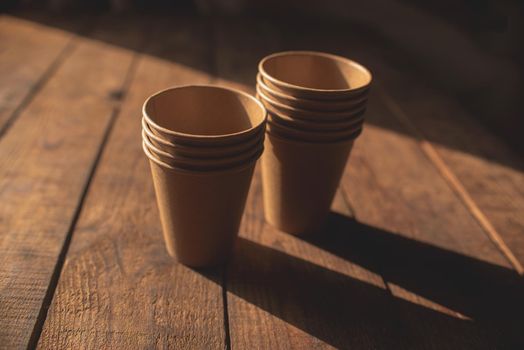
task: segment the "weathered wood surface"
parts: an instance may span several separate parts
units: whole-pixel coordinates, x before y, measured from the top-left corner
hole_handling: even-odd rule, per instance
[[[1,284],[0,305],[0,347],[8,349],[26,348],[42,320],[43,305],[51,295],[47,294],[52,286],[53,274],[71,227],[105,133],[115,109],[114,92],[121,90],[134,55],[132,51],[104,44],[97,40],[88,38],[79,38],[73,51],[13,124],[10,130],[0,141],[0,219],[2,223],[2,231],[0,237],[0,280]],[[104,31],[113,31],[112,22],[100,24],[92,36],[105,35]],[[128,40],[137,40],[129,36]]]
[[[341,250],[350,259],[382,274],[393,294],[398,297],[450,316],[441,319],[424,316],[422,309],[411,312],[409,326],[414,346],[429,347],[433,344],[440,344],[442,348],[487,348],[503,344],[507,346],[524,341],[515,326],[524,320],[522,314],[522,299],[518,296],[522,291],[522,280],[506,259],[496,248],[462,203],[425,156],[414,138],[401,133],[387,132],[395,127],[396,120],[376,98],[368,110],[368,118],[382,124],[385,129],[369,125],[356,145],[342,185],[358,224],[348,226],[347,231],[356,230],[363,232],[369,240],[364,239],[363,246],[354,245],[354,249],[362,253],[367,249],[368,253],[364,260],[354,259],[350,248]],[[390,154],[403,155],[395,157],[384,156]]]
[[[322,22],[299,22],[294,27],[299,29],[294,35],[292,30],[281,31],[302,38],[302,42],[294,40],[287,48],[319,48],[356,58],[371,67],[376,76],[377,86],[383,93],[382,99],[388,101],[388,108],[401,124],[408,124],[407,130],[415,129],[417,133],[410,135],[415,138],[422,136],[422,146],[432,148],[432,153],[438,157],[445,166],[447,173],[458,180],[461,191],[466,193],[466,202],[476,216],[481,218],[479,222],[498,247],[508,258],[517,270],[522,274],[522,234],[524,223],[522,216],[524,197],[521,190],[524,179],[522,172],[524,166],[521,158],[509,149],[506,144],[481,125],[454,99],[433,88],[428,87],[423,77],[419,76],[414,68],[417,62],[403,62],[403,52],[356,26],[348,27],[347,23],[329,24]],[[315,30],[322,25],[323,31]],[[455,189],[456,194],[463,195]]]
[[[37,93],[38,89],[60,64],[64,57],[69,51],[74,34],[7,14],[0,14],[0,74],[1,78],[0,91],[0,135],[11,121],[15,118],[22,107]]]
[[[425,349],[456,348],[524,348],[521,326],[524,322],[523,279],[514,271],[522,261],[522,161],[470,117],[454,100],[414,78],[410,64],[398,61],[399,52],[357,28],[316,22],[298,22],[295,27],[257,19],[251,21],[176,19],[155,17],[147,18],[101,18],[88,38],[67,39],[69,34],[59,31],[44,63],[27,62],[29,74],[0,53],[0,72],[12,67],[13,75],[0,76],[0,82],[18,82],[19,89],[10,101],[0,100],[0,111],[19,114],[0,144],[0,348],[94,348],[402,348]],[[225,270],[196,271],[173,262],[165,251],[147,162],[140,145],[140,108],[146,97],[155,91],[178,84],[215,82],[253,92],[258,59],[267,54],[281,49],[320,49],[356,58],[372,68],[379,84],[372,94],[365,131],[357,142],[322,235],[299,238],[278,231],[264,223],[260,175],[256,172],[234,257]],[[428,152],[428,144],[516,257],[517,265],[488,232]],[[43,48],[26,37],[8,43],[14,47],[23,41],[25,58]],[[39,23],[53,23],[41,17]],[[145,52],[136,53],[143,43]]]
[[[328,36],[313,29],[320,24],[311,23],[300,28],[312,28],[311,31],[303,30],[298,34],[317,48],[324,48],[356,59],[366,63],[376,75],[378,98],[384,101],[389,111],[403,127],[396,131],[403,133],[407,130],[410,137],[427,141],[444,163],[448,171],[458,180],[461,187],[488,223],[481,223],[498,246],[522,275],[524,271],[524,199],[524,163],[521,157],[514,153],[503,140],[495,136],[461,105],[459,100],[445,95],[445,86],[439,89],[430,87],[414,68],[417,62],[402,62],[402,52],[382,41],[375,36],[367,34],[357,27],[348,30],[347,24],[340,23],[329,26],[324,25],[324,30],[333,34]],[[292,44],[299,48],[305,47],[294,40]],[[500,236],[502,244],[496,241]],[[509,252],[504,251],[507,245]]]
[[[439,326],[420,317],[413,317],[411,334],[421,334],[420,340],[427,342],[424,346],[441,343],[443,348],[464,347],[516,346],[524,342],[516,325],[523,322],[523,302],[518,295],[522,292],[522,280],[507,257],[493,243],[486,231],[472,215],[469,207],[459,198],[425,151],[419,137],[385,102],[383,92],[402,93],[401,77],[397,75],[397,86],[381,83],[384,78],[391,84],[391,66],[395,64],[407,70],[406,66],[394,60],[396,56],[371,45],[354,31],[322,38],[311,31],[296,33],[287,30],[288,42],[299,47],[306,41],[312,43],[316,49],[338,52],[344,56],[355,57],[376,71],[378,83],[386,87],[373,94],[367,114],[368,127],[357,143],[342,184],[357,221],[380,231],[427,244],[422,246],[406,244],[406,252],[401,247],[396,251],[394,242],[376,262],[393,294],[409,300],[457,317],[469,317],[473,322]],[[411,121],[428,120],[429,116],[416,110],[412,110],[404,116]],[[434,118],[453,130],[453,118]],[[489,166],[484,162],[483,171],[478,170],[480,179],[486,181]],[[507,208],[509,219],[516,210],[499,200],[499,206]],[[473,140],[466,137],[467,132],[462,127],[457,134],[473,144]],[[450,162],[449,171],[458,172],[464,168]],[[505,153],[499,140],[497,153]],[[453,149],[447,155],[461,153]],[[475,177],[471,174],[469,182],[473,183]],[[494,286],[486,291],[484,285]],[[446,163],[449,158],[442,154]],[[410,96],[403,101],[412,101]],[[384,239],[395,237],[384,235]],[[316,28],[312,25],[302,28]],[[499,180],[506,181],[506,175]],[[482,157],[482,153],[472,153]],[[515,183],[509,180],[510,187]],[[429,139],[438,145],[435,139]],[[412,241],[399,240],[408,243]]]
[[[416,127],[422,136],[430,142],[447,167],[473,202],[473,206],[479,209],[488,224],[483,224],[484,228],[494,241],[501,237],[503,244],[496,242],[502,250],[510,249],[505,253],[519,273],[524,274],[524,215],[524,173],[524,163],[499,139],[495,137],[463,109],[458,102],[444,98],[438,93],[422,84],[409,84],[407,79],[403,80],[398,76],[383,74],[384,80],[389,77],[393,82],[384,83],[384,90],[390,93],[392,98],[385,97],[390,109],[401,117],[405,115],[411,116],[408,121]]]
[[[382,318],[378,310],[383,309],[385,300],[389,300],[389,294],[380,276],[322,250],[299,239],[276,230],[267,225],[263,219],[260,175],[257,171],[252,185],[235,255],[226,274],[227,299],[231,348],[246,349],[296,348],[345,347],[370,348],[387,346],[398,327],[387,318]],[[280,38],[276,32],[271,32],[269,23],[261,23],[246,28],[243,23],[219,22],[217,26],[217,75],[228,79],[227,85],[239,87],[252,93],[258,60],[265,55],[278,49]],[[372,305],[373,311],[360,305]]]
[[[356,221],[348,217],[348,211],[333,215],[332,222],[319,238],[308,240],[315,245],[316,251],[301,241],[275,231],[262,222],[253,222],[257,216],[261,219],[261,193],[255,180],[241,235],[248,240],[241,240],[237,255],[227,276],[229,315],[232,347],[316,347],[323,345],[338,347],[449,348],[490,348],[497,345],[516,345],[523,341],[514,325],[523,318],[519,314],[522,304],[518,296],[522,288],[520,280],[506,259],[498,250],[421,150],[416,138],[384,105],[378,96],[374,94],[368,114],[370,124],[355,149],[343,183],[345,197],[355,209]],[[324,262],[318,266],[342,266],[361,265],[366,273],[344,275],[369,283],[363,297],[359,295],[357,303],[341,296],[349,296],[359,288],[344,280],[331,284],[328,271],[306,278],[298,277],[320,267],[309,265],[324,255]],[[283,40],[257,37],[256,30],[229,30],[231,36],[224,46],[218,45],[218,52],[228,58],[238,52],[249,52],[249,37],[258,44]],[[250,82],[256,68],[256,56],[249,58],[244,53],[244,67],[249,66],[252,72],[237,66],[238,70],[247,72],[232,78],[238,82]],[[352,310],[368,306],[366,317],[352,319]],[[494,291],[480,292],[481,286],[490,283],[497,285]],[[383,278],[389,291],[374,290],[373,285],[384,285]],[[358,336],[351,333],[351,324],[360,326]],[[311,280],[324,287],[319,290],[306,284]],[[300,35],[307,43],[312,37],[300,31]],[[324,41],[321,45],[324,50],[331,51],[327,46],[334,43]],[[411,259],[421,261],[410,269]],[[298,48],[305,43],[295,39]],[[410,238],[422,242],[410,244]],[[391,330],[380,335],[381,328]],[[446,281],[445,276],[452,278],[453,283]],[[511,316],[505,323],[503,315]]]
[[[167,19],[152,26],[146,50],[137,63],[128,95],[116,120],[74,233],[67,259],[38,346],[43,349],[72,348],[113,349],[140,349],[149,348],[182,349],[220,349],[225,347],[224,317],[220,270],[203,275],[174,262],[164,247],[148,162],[142,150],[140,129],[141,107],[146,98],[154,92],[172,85],[210,82],[211,76],[204,72],[209,69],[210,46],[206,40],[207,28],[200,23],[174,19]]]

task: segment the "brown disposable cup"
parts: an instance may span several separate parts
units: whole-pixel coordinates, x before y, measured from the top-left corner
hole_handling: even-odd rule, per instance
[[[346,121],[360,117],[366,108],[366,101],[365,99],[361,105],[356,105],[353,109],[346,111],[327,111],[323,112],[306,110],[288,106],[280,103],[269,97],[261,91],[257,89],[257,96],[262,102],[264,106],[268,106],[280,113],[285,114],[293,118],[319,122]]]
[[[292,234],[305,234],[313,232],[319,228],[327,216],[348,158],[353,145],[354,140],[332,143],[309,143],[292,141],[268,134],[265,143],[265,151],[262,157],[262,171],[265,217],[268,222],[279,229]]]
[[[146,121],[142,117],[142,124],[143,130],[147,136],[150,143],[158,149],[168,153],[173,156],[186,157],[197,159],[224,158],[238,155],[247,151],[259,143],[263,143],[264,135],[264,129],[261,130],[251,138],[242,143],[232,145],[220,146],[186,146],[174,144],[170,142],[160,138],[150,131]]]
[[[260,61],[258,69],[264,81],[269,88],[285,94],[299,98],[314,99],[342,100],[355,97],[367,92],[372,80],[372,75],[365,67],[353,61],[343,57],[325,53],[308,51],[289,51],[277,53],[267,56]]]
[[[178,156],[174,156],[157,148],[152,143],[143,130],[143,141],[150,153],[152,155],[162,162],[174,167],[187,170],[196,171],[211,171],[239,166],[249,161],[254,157],[259,157],[263,151],[264,146],[262,137],[259,142],[260,143],[254,145],[249,149],[242,153],[228,157],[216,158],[193,158]]]
[[[356,125],[362,125],[364,120],[364,115],[365,111],[362,111],[360,115],[348,120],[326,122],[312,121],[292,118],[288,115],[279,112],[269,105],[265,105],[268,112],[268,122],[270,121],[287,126],[304,130],[317,131],[337,131],[354,127]]]
[[[266,113],[264,107],[258,100],[246,93],[232,89],[206,85],[190,85],[172,88],[158,92],[147,99],[143,107],[143,115],[152,133],[173,144],[193,146],[211,146],[232,145],[242,143],[249,139],[265,127]]]
[[[215,265],[225,261],[229,256],[236,239],[256,161],[256,159],[242,166],[222,171],[201,173],[181,170],[163,163],[151,155],[145,146],[144,151],[149,158],[155,191],[160,214],[165,242],[169,254],[185,265],[200,267]]]
[[[306,142],[336,142],[341,140],[354,139],[358,137],[362,130],[362,125],[357,125],[350,128],[338,131],[329,131],[325,132],[319,131],[310,131],[297,129],[279,124],[271,122],[267,122],[267,133],[272,133],[288,139],[298,140]]]
[[[292,107],[314,111],[343,111],[350,110],[356,106],[365,103],[368,97],[367,93],[356,96],[358,97],[342,100],[319,100],[299,98],[269,88],[263,80],[260,74],[257,74],[257,91],[260,90],[269,97],[282,104]]]

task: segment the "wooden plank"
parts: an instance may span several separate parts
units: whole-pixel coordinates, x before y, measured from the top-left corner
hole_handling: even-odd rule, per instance
[[[235,256],[227,271],[227,299],[231,348],[352,348],[406,348],[404,333],[397,319],[387,316],[401,314],[395,310],[403,304],[392,298],[381,276],[305,241],[278,231],[264,223],[260,175],[257,170],[251,189]],[[219,24],[219,34],[217,46],[219,76],[229,79],[229,84],[253,92],[258,59],[277,49],[279,38],[267,23],[239,22],[235,23],[229,22]],[[335,204],[342,215],[351,215],[339,195]],[[236,59],[237,52],[242,52],[242,60]],[[326,230],[336,230],[336,226]]]
[[[403,53],[354,26],[349,34],[344,28],[345,24],[339,24],[334,29],[343,33],[343,38],[335,36],[331,41],[344,41],[344,45],[339,45],[334,51],[349,55],[365,62],[371,67],[386,94],[378,97],[385,100],[391,113],[396,116],[399,123],[408,124],[405,129],[421,136],[427,141],[454,176],[474,204],[469,206],[472,212],[479,211],[478,220],[495,243],[513,264],[517,271],[523,273],[524,259],[524,202],[524,161],[501,139],[495,136],[492,131],[485,127],[453,97],[438,89],[430,86],[407,62],[400,60]],[[483,216],[489,223],[483,223]],[[506,252],[506,244],[511,252]],[[329,37],[322,40],[329,42]]]
[[[0,141],[0,218],[2,225],[0,241],[0,348],[13,349],[25,348],[34,344],[45,315],[45,309],[52,296],[55,268],[61,264],[61,256],[67,246],[70,228],[74,223],[81,199],[117,104],[114,99],[115,91],[121,91],[134,56],[133,52],[105,44],[95,39],[111,29],[113,22],[104,22],[95,31],[92,39],[79,37],[74,50],[33,100],[24,110],[10,130]],[[123,40],[140,40],[135,30],[129,30]]]
[[[258,173],[253,184],[237,250],[227,275],[227,290],[231,343],[232,348],[285,349],[334,348],[407,348],[405,333],[392,315],[398,315],[398,304],[391,296],[382,279],[379,275],[348,260],[339,257],[320,247],[274,229],[265,223],[260,217],[262,209],[260,177]],[[325,234],[333,232],[327,227]]]
[[[350,165],[343,181],[345,192],[354,210],[356,220],[381,240],[380,244],[371,244],[368,251],[379,255],[381,259],[366,262],[355,260],[368,268],[380,271],[395,296],[464,320],[452,326],[438,323],[415,312],[407,314],[412,335],[420,337],[420,347],[424,348],[436,344],[446,345],[453,344],[460,348],[489,348],[493,346],[512,346],[523,341],[518,334],[517,325],[522,322],[522,302],[518,293],[522,291],[522,281],[507,261],[492,244],[481,228],[418,147],[417,141],[400,133],[391,132],[396,121],[386,108],[375,100],[368,112],[368,116],[385,128],[380,128],[369,125],[354,149]],[[461,344],[455,341],[468,341]],[[486,285],[492,286],[486,291]]]
[[[71,52],[71,45],[74,34],[29,20],[7,14],[0,14],[0,40],[1,44],[0,55],[0,134],[2,134],[7,126],[34,95],[61,63],[67,54]]]
[[[367,40],[363,46],[360,42],[356,50],[372,65],[384,88],[378,93],[389,111],[402,126],[400,133],[406,133],[418,142],[427,158],[429,158],[497,248],[502,252],[515,270],[519,273],[523,272],[522,264],[524,219],[521,214],[524,209],[524,196],[521,190],[524,184],[523,165],[522,161],[506,144],[477,122],[458,102],[429,86],[425,81],[416,78],[416,74],[405,65],[387,59],[393,56],[378,45],[370,45],[371,40]],[[495,324],[497,319],[504,319],[497,326],[501,328],[507,328],[510,335],[506,340],[522,346],[523,339],[518,334],[518,324],[523,322],[521,298],[514,291],[522,291],[522,281],[506,270],[488,268],[483,277],[473,281],[458,279],[469,286],[468,290],[472,291],[482,285],[481,281],[492,280],[497,292],[490,295],[485,295],[474,303],[469,313],[478,313],[476,319],[488,319]],[[466,254],[482,258],[495,255],[491,250],[473,253],[475,249],[464,250]],[[480,268],[481,264],[472,263],[473,267]],[[492,299],[498,301],[489,303]]]
[[[520,319],[521,304],[517,297],[522,290],[522,285],[505,258],[496,250],[467,210],[421,151],[416,141],[383,105],[373,102],[368,115],[371,125],[358,142],[344,181],[358,221],[352,220],[346,212],[332,217],[332,228],[327,227],[322,236],[308,240],[310,245],[269,228],[262,222],[254,219],[260,212],[260,189],[255,180],[241,235],[247,239],[240,242],[236,257],[228,273],[227,283],[231,341],[232,347],[279,347],[304,348],[325,346],[366,348],[379,347],[406,348],[491,348],[495,346],[511,346],[521,343],[516,328]],[[318,23],[301,24],[296,35],[307,41],[307,45],[331,51],[335,45],[341,52],[347,42],[340,39],[334,43],[328,39],[330,32],[314,33],[303,28],[322,28]],[[352,310],[363,306],[370,307],[366,319],[352,318]],[[392,299],[374,288],[387,287],[396,298]],[[296,40],[285,48],[304,48],[304,41]],[[242,46],[231,49],[231,53],[251,50]],[[289,26],[278,30],[272,22],[272,29],[291,34]],[[495,284],[495,291],[486,291],[484,285]],[[322,285],[327,293],[319,292],[313,285]],[[359,272],[348,272],[352,266],[357,266]],[[341,294],[353,295],[349,300],[341,298]],[[380,283],[380,274],[386,281],[385,286]],[[333,278],[332,271],[343,273]],[[505,313],[511,317],[506,320],[501,317]],[[381,328],[394,331],[381,333]],[[357,48],[349,47],[345,54]]]
[[[458,347],[516,346],[524,341],[518,332],[518,325],[522,323],[522,301],[518,294],[522,292],[522,281],[516,274],[508,260],[496,249],[484,231],[423,151],[417,137],[374,94],[367,116],[367,128],[354,149],[344,182],[357,221],[371,227],[394,235],[384,235],[385,238],[401,236],[400,244],[388,243],[402,253],[394,254],[395,249],[386,249],[387,255],[376,263],[394,295],[456,317],[473,319],[473,333],[468,337],[455,327],[441,327],[415,314],[406,314],[411,320],[406,327],[411,327],[413,336],[422,335],[421,342],[431,348],[433,342],[449,349],[456,346],[444,346],[448,340],[454,345],[456,340],[467,339],[473,344]],[[314,30],[287,31],[292,48],[304,45],[304,38],[316,49],[335,52],[350,57],[354,57],[375,69],[378,61],[395,57],[384,43],[381,51],[371,49],[367,43],[373,38],[366,32],[358,32],[354,27],[348,35],[347,24],[324,25],[325,33]],[[424,249],[416,245],[407,245],[410,249],[404,249],[404,242],[421,242],[437,249]],[[318,22],[296,27],[305,28],[319,28]],[[494,286],[486,292],[485,284]],[[410,69],[404,64],[403,70]]]
[[[161,89],[177,84],[210,83],[211,77],[207,72],[210,68],[210,47],[207,40],[209,33],[203,24],[179,19],[168,18],[154,22],[160,22],[152,34],[148,49],[139,61],[128,95],[116,122],[89,192],[77,226],[59,283],[39,344],[39,348],[84,348],[141,349],[145,348],[188,349],[219,349],[225,347],[224,319],[221,280],[221,271],[196,271],[174,262],[169,256],[164,247],[148,162],[141,148],[140,121],[142,104],[149,95]]]
[[[458,187],[465,189],[465,202],[469,196],[473,202],[472,211],[480,210],[479,221],[484,217],[487,223],[482,223],[487,232],[495,242],[500,236],[504,243],[496,242],[503,251],[508,245],[510,251],[505,253],[518,271],[524,274],[524,218],[522,214],[524,210],[524,162],[506,144],[481,125],[457,102],[447,98],[437,91],[411,79],[400,79],[387,67],[383,70],[384,84],[388,91],[392,91],[391,96],[383,96],[390,110],[415,128],[422,138],[429,140],[439,156],[458,181]]]
[[[228,305],[232,348],[417,348],[491,348],[495,342],[482,335],[483,329],[453,310],[434,302],[426,290],[418,295],[400,288],[405,281],[414,282],[401,272],[418,260],[424,266],[441,255],[450,257],[446,251],[398,237],[390,232],[352,220],[340,198],[336,199],[330,221],[320,236],[302,240],[278,231],[268,226],[261,217],[261,194],[260,177],[256,176],[253,184],[237,251],[227,276]],[[464,258],[459,255],[437,261],[446,263],[446,268],[453,268],[453,263],[462,262]],[[394,282],[385,284],[381,277],[382,273]],[[390,298],[391,289],[397,298]],[[430,252],[430,258],[420,259]],[[384,265],[392,265],[388,270]]]

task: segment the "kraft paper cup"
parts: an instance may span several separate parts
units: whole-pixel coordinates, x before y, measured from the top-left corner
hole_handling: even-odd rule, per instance
[[[345,111],[326,111],[324,112],[301,109],[282,104],[269,97],[258,89],[257,96],[260,99],[264,106],[270,106],[272,109],[296,119],[302,119],[308,121],[326,122],[333,121],[341,121],[353,119],[359,117],[366,109],[366,100],[360,105],[356,105],[353,110]]]
[[[361,105],[367,101],[368,95],[364,94],[355,98],[340,100],[319,100],[299,98],[279,92],[278,90],[273,90],[268,87],[263,80],[260,74],[257,74],[257,88],[269,97],[282,104],[292,107],[314,111],[345,111],[350,110],[356,106]]]
[[[344,140],[357,138],[361,134],[363,127],[358,125],[352,128],[335,132],[331,131],[327,132],[309,131],[292,128],[271,122],[268,122],[266,133],[272,133],[288,139],[300,140],[307,142],[334,142]]]
[[[309,121],[293,118],[287,114],[280,113],[267,104],[266,109],[268,113],[268,122],[271,122],[303,130],[316,131],[321,131],[325,132],[330,131],[339,131],[345,129],[352,128],[358,125],[362,125],[364,120],[364,115],[365,111],[363,111],[358,115],[353,118],[348,120],[324,122],[314,121]]]
[[[240,154],[254,147],[256,144],[263,143],[264,133],[263,129],[259,130],[253,137],[241,143],[231,145],[221,146],[209,145],[211,146],[187,146],[175,144],[165,140],[156,135],[151,131],[144,118],[142,118],[142,127],[147,136],[150,143],[158,149],[168,153],[174,156],[187,157],[200,159],[219,158],[228,157]]]
[[[211,145],[231,145],[244,142],[252,137],[265,127],[266,113],[264,107],[258,100],[248,94],[234,89],[205,85],[187,85],[168,89],[158,92],[147,99],[143,107],[143,116],[150,128],[151,132],[163,139],[175,144],[194,146]]]
[[[306,234],[316,231],[322,224],[327,216],[348,158],[353,145],[353,140],[322,144],[291,141],[268,133],[265,142],[265,151],[262,157],[262,171],[265,217],[268,222],[280,230],[293,234]]]
[[[238,166],[249,161],[254,157],[259,157],[264,150],[263,139],[261,139],[259,143],[254,145],[249,149],[242,153],[227,157],[217,158],[194,158],[179,156],[174,156],[157,148],[153,145],[145,132],[143,130],[143,142],[148,149],[150,154],[162,162],[177,168],[196,171],[210,171]]]
[[[256,159],[249,163],[239,167],[215,172],[194,172],[178,169],[161,162],[149,153],[148,147],[144,147],[144,151],[149,159],[163,231],[166,247],[170,255],[174,257],[183,264],[195,267],[202,267],[216,265],[228,259],[236,239],[255,165]]]
[[[357,125],[351,128],[345,129],[338,131],[329,131],[327,132],[302,130],[282,125],[269,121],[267,124],[267,133],[272,133],[290,139],[299,140],[309,142],[334,142],[349,139],[354,139],[359,136],[362,130],[362,125]]]
[[[309,51],[290,51],[271,54],[260,61],[258,69],[267,87],[285,94],[300,98],[339,100],[351,98],[367,93],[372,80],[372,76],[368,69],[354,61],[343,57],[325,53]]]

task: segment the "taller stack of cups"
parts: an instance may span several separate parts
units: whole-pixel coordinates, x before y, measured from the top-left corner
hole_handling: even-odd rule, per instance
[[[296,51],[273,54],[264,58],[259,64],[259,73],[257,77],[257,97],[262,101],[268,112],[266,150],[262,158],[262,168],[265,216],[268,222],[280,229],[295,234],[312,232],[319,228],[329,212],[330,207],[355,139],[361,133],[369,90],[372,78],[370,72],[363,66],[351,60],[326,53]]]
[[[263,150],[266,113],[262,104],[252,96],[235,90],[211,86],[182,86],[161,91],[148,98],[143,107],[142,129],[143,149],[149,159],[167,250],[182,263],[192,266],[206,266],[220,263],[228,257],[237,235],[255,165]]]

